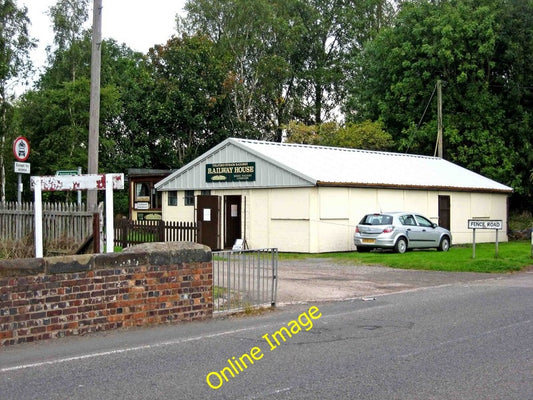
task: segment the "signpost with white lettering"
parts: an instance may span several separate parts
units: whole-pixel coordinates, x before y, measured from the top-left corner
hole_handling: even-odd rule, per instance
[[[42,213],[42,191],[64,191],[87,190],[105,190],[106,226],[106,252],[110,253],[114,251],[114,234],[113,211],[113,189],[124,189],[124,174],[92,174],[86,175],[42,176],[37,176],[31,177],[31,184],[35,197],[34,204],[35,226],[35,258],[43,257]]]
[[[498,231],[503,229],[503,220],[483,220],[469,219],[468,222],[468,229],[473,229],[473,253],[472,258],[475,258],[475,253],[476,239],[475,235],[476,233],[476,229],[491,229],[495,230],[496,234],[495,249],[495,257],[498,257]]]

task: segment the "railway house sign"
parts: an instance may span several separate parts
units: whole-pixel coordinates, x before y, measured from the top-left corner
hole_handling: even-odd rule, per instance
[[[255,181],[255,173],[256,169],[255,162],[234,162],[232,163],[228,163],[206,164],[206,182],[251,182]]]

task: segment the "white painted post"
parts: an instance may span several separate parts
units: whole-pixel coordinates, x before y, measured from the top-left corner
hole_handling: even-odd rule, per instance
[[[105,174],[105,182],[106,186],[105,191],[106,205],[105,203],[106,221],[106,253],[114,253],[114,223],[113,208],[114,210],[113,201],[113,179],[111,174]]]
[[[495,245],[495,258],[498,258],[499,254],[499,248],[498,233],[498,229],[495,229],[496,232],[495,233],[496,238]]]
[[[475,255],[476,241],[476,230],[474,227],[473,232],[473,245],[472,250],[473,248],[472,258],[475,259]]]
[[[35,253],[35,258],[43,258],[43,246],[42,209],[42,200],[41,181],[40,177],[34,177],[34,231]]]

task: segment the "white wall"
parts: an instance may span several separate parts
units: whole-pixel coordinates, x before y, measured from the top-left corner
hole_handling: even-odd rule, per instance
[[[454,193],[451,198],[452,216],[452,223],[451,227],[453,239],[453,242],[457,244],[472,243],[473,235],[473,231],[467,227],[468,219],[481,219],[502,220],[504,225],[504,229],[498,233],[498,241],[507,241],[507,195],[503,194]],[[476,230],[476,242],[494,242],[496,235],[495,230]]]
[[[184,206],[184,198],[185,194],[184,191],[178,191],[177,195],[178,199],[178,206],[168,206],[168,192],[163,192],[162,197],[162,212],[163,220],[170,221],[195,222],[195,206]]]
[[[245,234],[249,248],[264,248],[275,247],[282,251],[310,253],[341,251],[354,251],[353,234],[356,225],[365,214],[383,211],[414,211],[426,216],[436,223],[438,222],[438,195],[449,195],[451,202],[451,228],[454,244],[472,243],[472,231],[467,228],[468,219],[483,217],[489,219],[500,219],[504,221],[505,230],[499,233],[499,241],[507,241],[507,196],[503,194],[486,194],[462,192],[442,192],[436,191],[330,187],[311,187],[307,188],[254,189],[244,190],[211,191],[211,195],[243,195],[242,209],[244,213],[242,230]],[[166,193],[163,194],[163,220],[195,221],[194,206],[184,206],[184,192],[178,192],[178,207],[168,206]],[[476,242],[494,242],[495,232],[476,230]]]

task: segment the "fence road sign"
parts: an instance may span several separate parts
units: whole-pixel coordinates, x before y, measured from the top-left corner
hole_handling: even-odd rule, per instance
[[[468,220],[468,229],[489,229],[502,230],[503,228],[503,221],[501,220],[470,220],[472,219]]]

